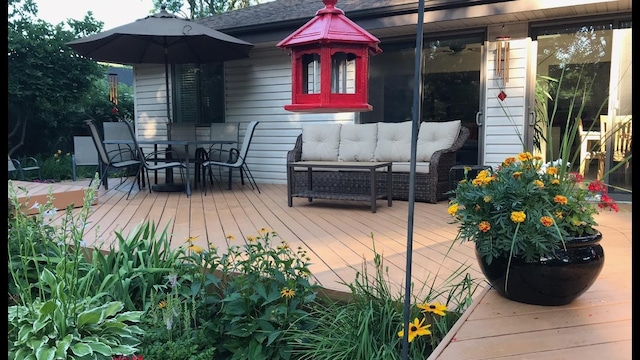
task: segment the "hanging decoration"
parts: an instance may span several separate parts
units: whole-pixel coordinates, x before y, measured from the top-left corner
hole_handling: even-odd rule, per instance
[[[110,73],[109,76],[109,101],[110,101],[115,105],[119,104],[118,103],[118,75],[114,73]]]
[[[511,37],[509,36],[497,36],[496,39],[496,49],[495,68],[495,72],[498,77],[502,78],[504,84],[508,83],[509,75],[509,67],[510,45],[509,45]]]
[[[344,11],[336,7],[337,0],[323,0],[325,7],[316,12],[316,16],[277,44],[277,47],[289,50],[292,63],[292,104],[283,106],[286,110],[296,112],[326,113],[372,111],[372,106],[367,103],[368,93],[369,56],[383,52],[378,46],[379,40],[345,16]]]

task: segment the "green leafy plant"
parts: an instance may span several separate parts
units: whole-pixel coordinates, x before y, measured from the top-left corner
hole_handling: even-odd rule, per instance
[[[124,306],[122,302],[105,300],[109,295],[105,292],[95,292],[95,270],[88,265],[83,247],[84,228],[96,191],[95,187],[86,190],[82,209],[75,215],[71,205],[60,219],[55,219],[57,209],[53,208],[51,192],[46,205],[34,204],[40,210],[36,216],[31,217],[24,212],[10,181],[9,188],[12,214],[9,218],[9,243],[8,255],[10,278],[9,296],[14,305],[8,306],[9,359],[51,359],[58,358],[81,359],[101,359],[121,354],[126,355],[135,353],[141,331],[135,324],[139,320],[140,312],[121,312]]]
[[[453,223],[460,224],[456,241],[474,241],[481,256],[490,264],[494,258],[506,256],[521,256],[527,261],[534,261],[543,257],[553,256],[556,251],[564,247],[564,239],[568,236],[581,236],[596,233],[596,222],[594,216],[598,210],[595,204],[599,196],[598,207],[618,211],[617,205],[607,194],[607,189],[601,181],[595,180],[585,187],[580,174],[563,171],[552,164],[543,164],[541,159],[525,151],[516,157],[508,158],[495,170],[483,170],[473,179],[466,179],[469,168],[465,170],[465,178],[459,183],[454,191],[455,196],[447,210],[453,217]]]
[[[293,355],[295,359],[370,359],[389,360],[401,358],[402,348],[404,313],[404,296],[402,292],[394,293],[391,289],[388,271],[382,255],[377,253],[374,245],[374,273],[370,274],[365,262],[362,270],[357,272],[355,282],[347,284],[351,292],[349,301],[333,301],[328,299],[315,302],[309,315],[312,326],[288,331],[286,337],[294,344]],[[421,289],[421,293],[427,292],[422,299],[413,298],[409,314],[412,325],[409,332],[410,347],[408,356],[412,359],[426,359],[448,332],[471,302],[471,298],[477,287],[477,282],[471,279],[466,271],[468,267],[462,266],[440,286],[436,286],[435,279],[429,284],[429,279],[425,279],[423,286],[431,285],[426,289]]]
[[[454,242],[474,241],[479,253],[489,265],[494,258],[518,256],[529,262],[552,256],[560,249],[564,249],[566,237],[578,237],[597,233],[594,215],[601,209],[619,210],[614,201],[608,194],[608,186],[598,179],[585,185],[583,176],[573,171],[571,167],[579,157],[579,152],[572,151],[579,129],[576,119],[580,119],[585,103],[584,99],[590,92],[593,81],[586,81],[577,72],[568,104],[566,126],[559,147],[559,159],[545,163],[542,156],[533,154],[527,150],[522,137],[523,151],[515,157],[508,157],[495,169],[482,170],[474,179],[467,178],[469,169],[465,169],[465,178],[449,193],[453,196],[448,211],[460,228]],[[543,119],[538,131],[546,134],[547,142],[552,143],[550,135],[558,108],[558,101],[554,102],[551,115],[547,117],[546,99],[551,99],[551,93],[567,95],[568,90],[562,88],[565,73],[563,69],[560,79],[540,78],[538,85],[538,103],[546,103],[536,111]],[[623,164],[618,164],[612,171]]]
[[[151,296],[156,286],[163,283],[166,276],[170,273],[175,272],[185,265],[182,259],[185,254],[184,249],[180,248],[172,249],[170,239],[168,235],[168,225],[160,232],[153,221],[146,221],[136,226],[127,236],[118,231],[114,233],[117,240],[117,248],[111,244],[108,251],[100,251],[98,245],[93,252],[91,266],[95,271],[96,283],[101,285],[94,291],[107,292],[112,298],[123,302],[126,310],[145,310],[151,308]]]

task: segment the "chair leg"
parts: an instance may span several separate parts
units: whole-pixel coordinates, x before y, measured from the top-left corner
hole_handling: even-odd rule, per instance
[[[260,193],[260,190],[254,178],[251,173],[249,168],[248,168],[245,163],[241,168],[241,174],[243,170],[247,173],[247,177],[253,189],[254,184],[255,185],[255,189]],[[253,181],[253,185],[252,183]]]
[[[232,168],[228,168],[228,190],[231,190],[232,188]]]
[[[141,190],[140,185],[140,176],[142,176],[141,171],[141,166],[137,171],[135,177],[135,179],[133,179],[129,190],[126,198],[128,201],[131,192],[136,182],[137,182],[140,190]]]

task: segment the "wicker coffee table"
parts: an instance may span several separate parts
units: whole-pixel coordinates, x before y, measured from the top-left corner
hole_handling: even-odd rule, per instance
[[[370,201],[371,205],[371,212],[376,213],[376,200],[387,198],[388,206],[392,206],[392,162],[357,162],[335,161],[301,161],[289,163],[287,168],[289,180],[295,168],[306,168],[308,176],[307,181],[307,188],[303,189],[294,189],[293,182],[288,180],[288,206],[293,207],[292,197],[306,197],[311,202],[315,198],[338,200],[357,200]],[[341,190],[340,181],[342,176],[352,176],[352,172],[340,172],[340,170],[345,170],[368,171],[370,175],[369,193],[350,193]],[[336,186],[330,191],[326,189],[319,191],[313,189],[313,177],[314,169],[331,170],[336,170],[335,174],[336,178]],[[387,184],[387,194],[377,194],[377,177],[376,175],[377,169],[386,168]]]

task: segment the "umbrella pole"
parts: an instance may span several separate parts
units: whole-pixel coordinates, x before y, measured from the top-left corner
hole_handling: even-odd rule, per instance
[[[165,77],[166,97],[167,119],[167,123],[171,123],[170,108],[170,103],[169,105],[170,100],[169,87],[169,78],[168,71],[169,73],[168,56],[168,50],[166,46],[166,38],[165,40],[164,54],[165,66]]]

